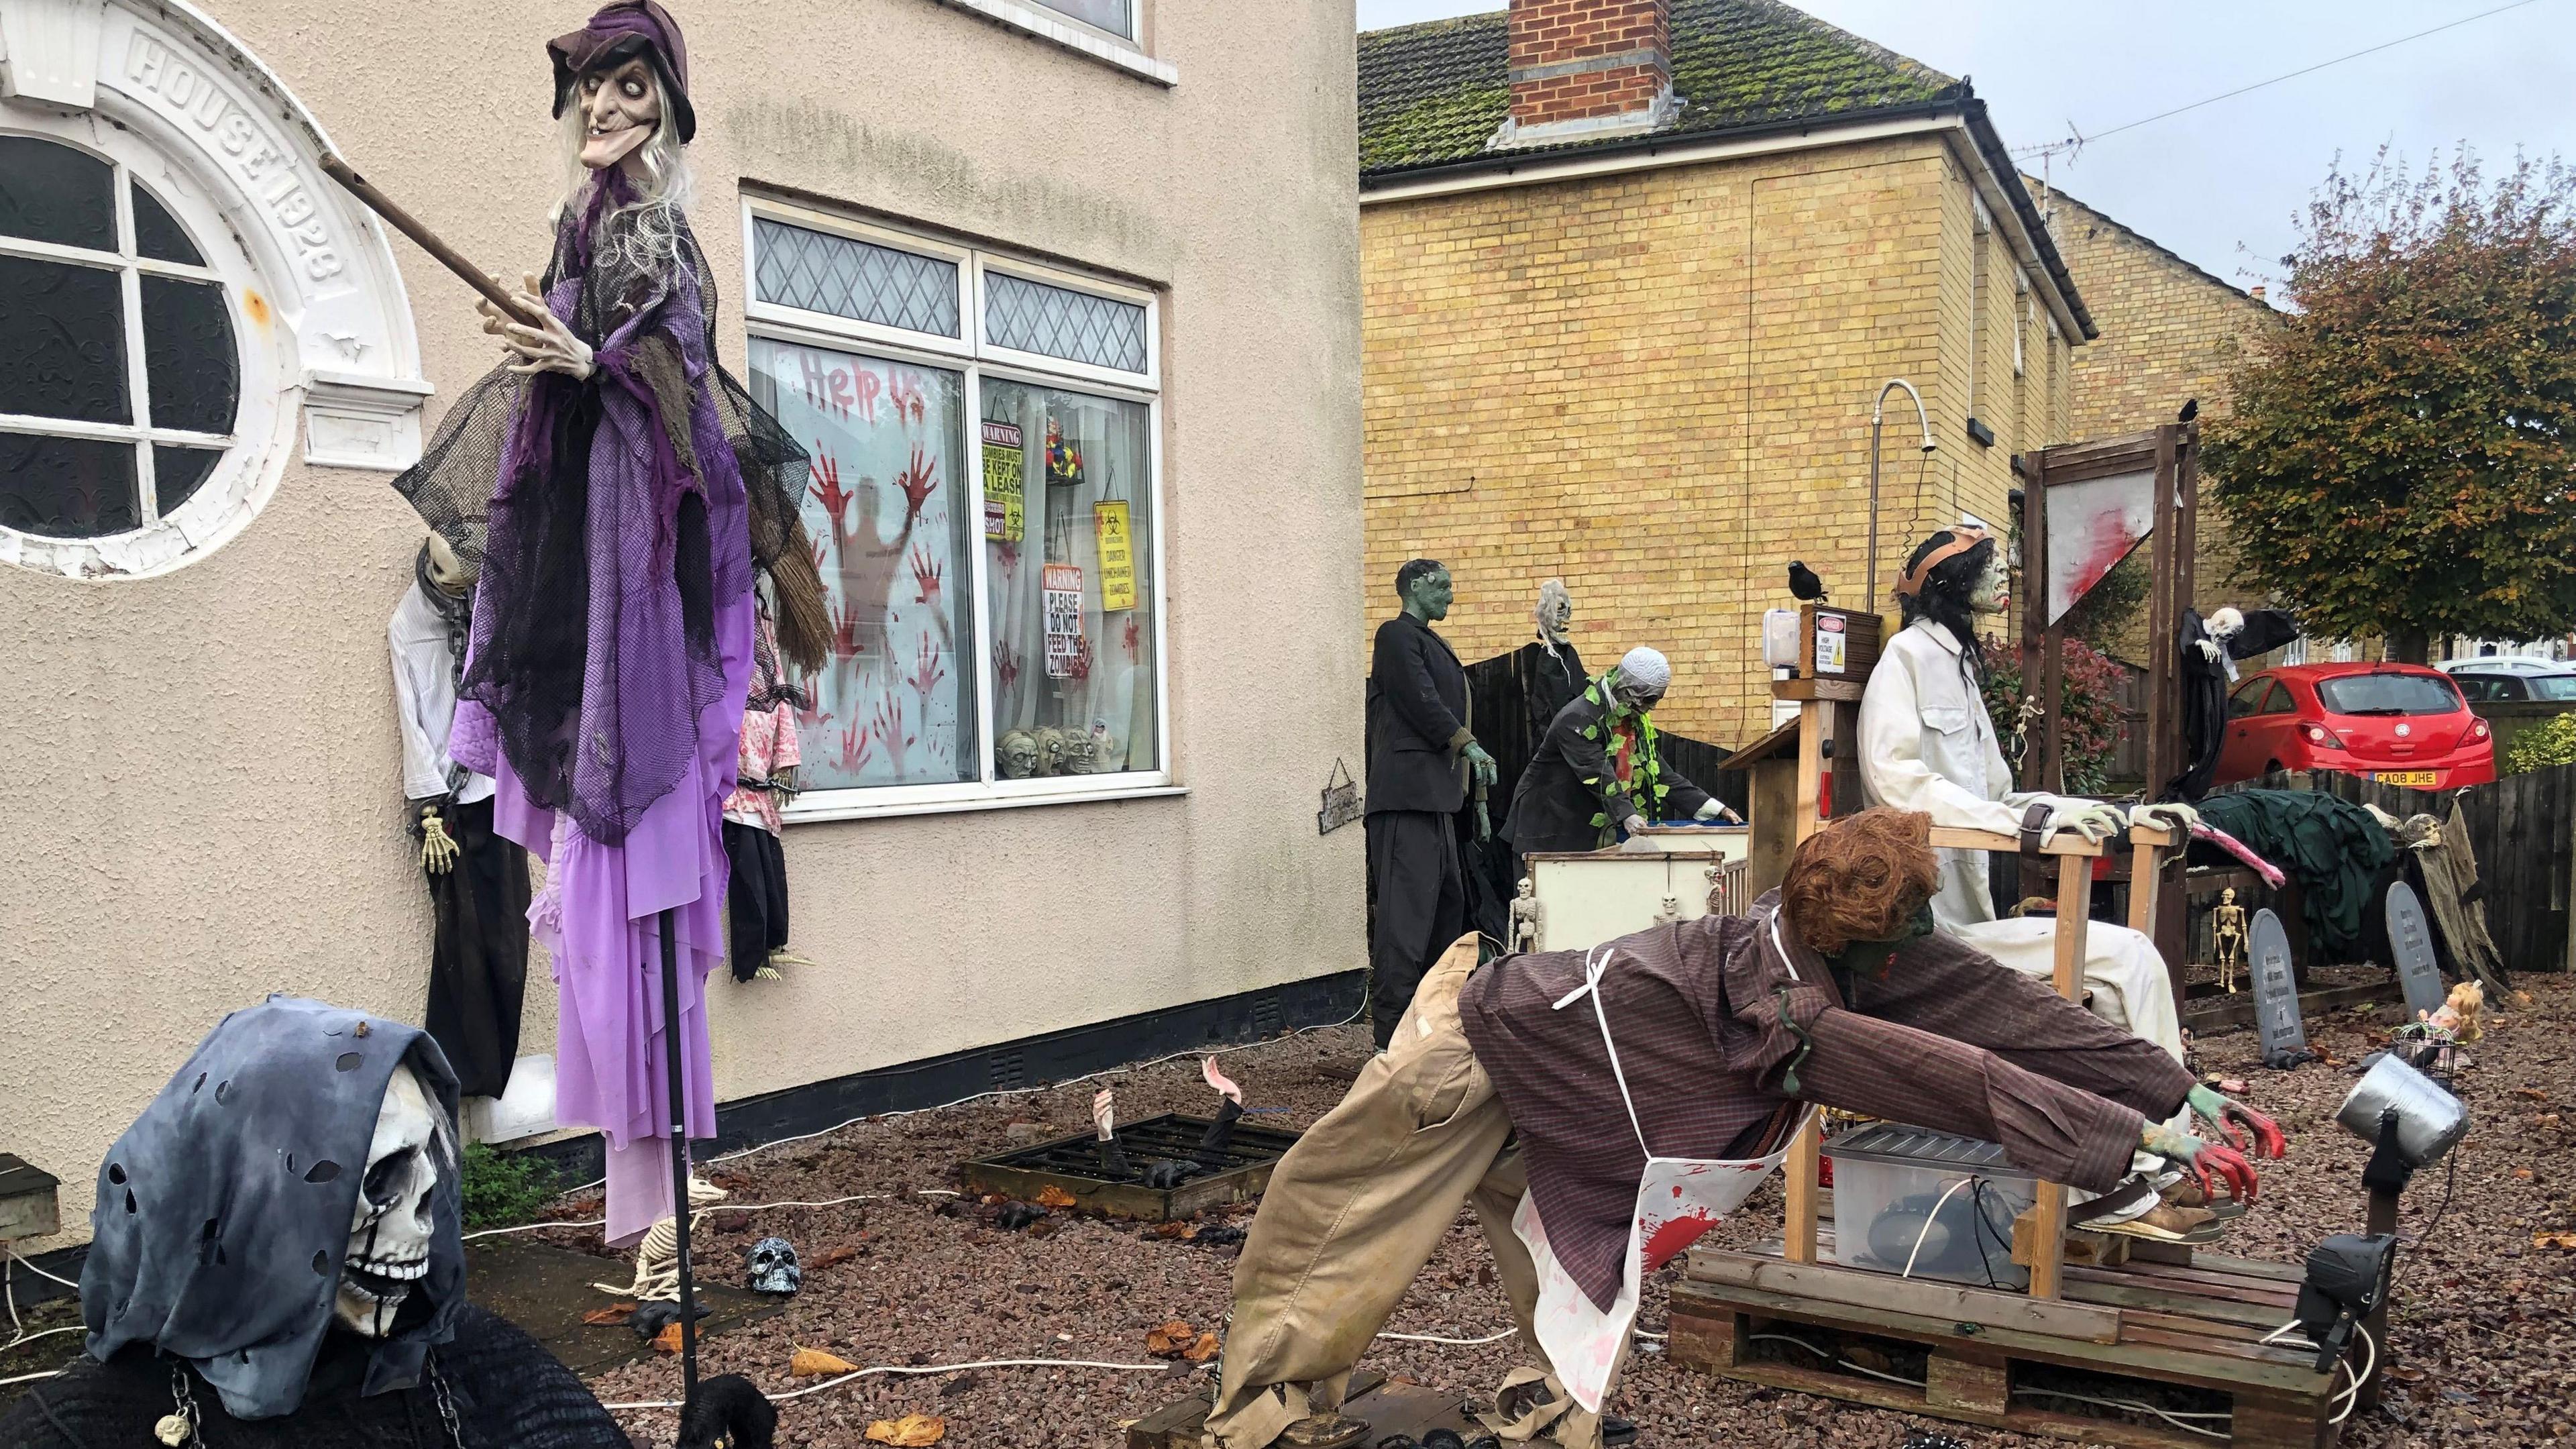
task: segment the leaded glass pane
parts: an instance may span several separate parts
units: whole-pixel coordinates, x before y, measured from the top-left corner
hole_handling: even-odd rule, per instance
[[[107,251],[117,251],[112,194],[113,169],[106,163],[63,145],[30,136],[0,136],[0,235]]]
[[[986,337],[997,346],[1141,374],[1147,366],[1146,309],[1136,304],[1027,280],[1001,272],[985,273]]]
[[[137,252],[144,257],[190,265],[204,265],[203,258],[184,229],[160,202],[139,184],[131,184]]]
[[[134,444],[0,432],[0,525],[19,532],[57,538],[90,538],[129,532],[140,527]]]
[[[1036,0],[1039,4],[1125,38],[1134,39],[1131,15],[1131,0]]]
[[[0,412],[111,423],[130,421],[118,274],[110,270],[0,254]]]
[[[157,511],[166,518],[184,504],[201,487],[222,455],[219,450],[156,445],[154,449],[155,492]]]
[[[230,320],[220,286],[146,275],[140,280],[151,418],[155,427],[219,434],[231,433],[238,392],[238,359]]]
[[[951,261],[755,218],[755,287],[760,300],[953,339],[960,336],[959,268]]]

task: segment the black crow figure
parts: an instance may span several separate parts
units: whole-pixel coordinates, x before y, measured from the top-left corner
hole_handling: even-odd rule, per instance
[[[2188,423],[2196,418],[2198,411],[2198,402],[2196,397],[2188,400],[2178,412],[2177,422]]]
[[[675,1449],[774,1449],[774,1436],[778,1418],[777,1408],[748,1378],[734,1373],[701,1380],[696,1393],[683,1409]]]
[[[1788,587],[1795,598],[1805,601],[1822,600],[1828,596],[1822,579],[1802,561],[1793,560],[1788,565]]]

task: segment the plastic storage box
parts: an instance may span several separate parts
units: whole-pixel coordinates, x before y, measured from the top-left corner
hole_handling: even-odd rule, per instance
[[[1825,1143],[1823,1154],[1832,1160],[1836,1262],[1844,1266],[1977,1286],[2019,1290],[2027,1287],[2028,1271],[2011,1260],[2012,1223],[2036,1203],[2037,1179],[2009,1162],[1998,1145],[1900,1124],[1872,1123],[1846,1132]]]

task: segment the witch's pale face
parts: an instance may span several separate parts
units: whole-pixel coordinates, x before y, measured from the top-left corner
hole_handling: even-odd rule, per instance
[[[594,171],[618,165],[650,139],[663,120],[662,97],[652,66],[640,55],[621,64],[584,73],[576,81],[585,127],[580,162]]]

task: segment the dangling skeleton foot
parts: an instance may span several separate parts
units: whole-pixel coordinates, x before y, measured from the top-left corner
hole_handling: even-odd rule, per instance
[[[678,1239],[675,1217],[656,1221],[638,1245],[634,1282],[623,1287],[594,1282],[595,1289],[620,1297],[633,1298],[639,1302],[676,1301],[680,1294],[677,1259]],[[692,1175],[688,1182],[692,1231],[702,1222],[707,1207],[726,1200],[727,1192]]]

